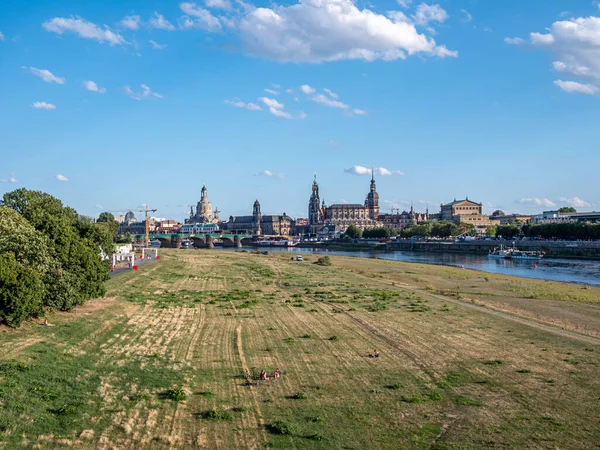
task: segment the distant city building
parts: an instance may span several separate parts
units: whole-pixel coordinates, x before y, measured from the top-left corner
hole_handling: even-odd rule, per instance
[[[545,211],[541,214],[532,216],[532,221],[537,224],[560,223],[589,222],[600,222],[600,212],[586,212],[564,213],[557,210],[555,211]]]
[[[401,213],[393,214],[380,214],[378,219],[383,226],[393,228],[399,233],[405,228],[417,224],[430,220],[430,216],[428,210],[424,213],[415,212],[412,206],[409,212],[404,211]]]
[[[184,221],[187,223],[218,223],[220,220],[218,213],[221,211],[215,210],[213,214],[212,204],[209,202],[208,197],[207,190],[206,186],[203,186],[201,192],[201,198],[197,204],[195,214],[193,207],[190,207],[190,217]]]
[[[258,236],[263,235],[282,236],[286,236],[290,235],[291,227],[291,218],[284,212],[282,216],[276,215],[262,215],[259,201],[257,199],[253,206],[253,214],[250,216],[230,216],[229,221],[224,224],[224,229],[231,232],[238,233],[246,233]]]
[[[315,234],[325,226],[333,225],[336,231],[344,231],[352,224],[362,229],[377,227],[381,225],[378,219],[380,210],[379,203],[379,197],[376,188],[373,172],[369,192],[364,204],[334,204],[326,207],[325,200],[321,203],[319,195],[319,186],[315,176],[312,187],[312,193],[309,201],[308,214],[309,224],[308,229],[311,234]]]

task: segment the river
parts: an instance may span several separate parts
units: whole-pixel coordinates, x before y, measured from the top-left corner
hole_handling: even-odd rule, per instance
[[[507,260],[490,258],[486,255],[474,254],[435,253],[400,251],[387,252],[377,251],[340,251],[323,249],[297,248],[282,248],[271,247],[263,249],[267,251],[287,252],[291,254],[321,254],[356,257],[375,258],[415,263],[455,266],[479,270],[486,272],[531,278],[584,284],[600,286],[600,261],[571,259],[545,258],[541,260]]]

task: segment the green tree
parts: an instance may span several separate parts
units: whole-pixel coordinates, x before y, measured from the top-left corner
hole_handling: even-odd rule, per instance
[[[109,232],[112,237],[113,242],[117,242],[119,227],[119,223],[115,220],[114,215],[109,212],[101,212],[97,220],[96,224],[101,227],[105,227]]]
[[[486,231],[486,235],[489,237],[496,237],[498,229],[498,226],[496,225],[491,225],[487,227]]]
[[[359,238],[362,236],[362,232],[360,228],[353,224],[351,224],[347,229],[345,233],[345,235],[346,235],[353,239]]]
[[[451,236],[455,236],[459,234],[459,227],[455,223],[443,220],[438,221],[434,221],[431,226],[431,236],[446,238]]]
[[[458,234],[463,235],[471,236],[475,236],[477,235],[477,231],[475,225],[463,222],[459,224],[459,227]]]
[[[0,254],[0,321],[14,327],[19,326],[21,322],[31,316],[39,314],[42,310],[42,300],[45,292],[43,283],[38,273],[34,270],[25,266],[17,261],[13,253]]]
[[[577,212],[575,208],[573,207],[562,207],[558,209],[559,213],[575,213]]]
[[[520,226],[513,224],[503,225],[497,226],[497,236],[502,237],[505,239],[510,239],[514,237],[519,237],[521,234],[521,230]]]
[[[411,237],[416,236],[423,237],[427,237],[432,235],[432,222],[426,222],[424,223],[410,226],[402,229],[401,234],[402,237]]]

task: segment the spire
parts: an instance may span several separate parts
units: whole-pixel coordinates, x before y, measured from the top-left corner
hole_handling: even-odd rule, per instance
[[[372,171],[371,169],[372,177],[372,182],[374,182],[374,168],[372,164]]]
[[[315,172],[314,174],[314,179],[313,184],[317,184],[317,176]]]

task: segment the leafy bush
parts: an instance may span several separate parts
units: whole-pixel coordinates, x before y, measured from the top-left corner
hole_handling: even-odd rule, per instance
[[[321,258],[320,256],[314,264],[320,265],[323,266],[329,266],[332,264],[329,256],[322,256]]]
[[[300,427],[294,422],[277,421],[273,423],[268,425],[267,424],[267,428],[270,433],[280,435],[287,435],[291,436],[298,435],[300,431]]]
[[[338,341],[338,337],[335,335],[333,336],[332,336],[328,339],[331,341]]]
[[[288,397],[288,398],[293,399],[305,399],[307,398],[306,394],[305,394],[301,392],[298,392],[294,394]]]
[[[498,366],[504,364],[504,361],[502,360],[500,360],[496,359],[498,360],[493,360],[485,361],[484,364],[492,366]]]
[[[228,411],[216,409],[211,409],[207,411],[202,415],[205,419],[218,420],[232,420],[232,414]]]
[[[186,399],[187,397],[183,389],[179,388],[171,388],[164,392],[161,396],[161,397],[165,399],[169,399],[175,401],[182,401]]]
[[[31,316],[39,314],[42,309],[43,296],[45,292],[43,284],[41,279],[37,272],[22,265],[16,261],[14,254],[10,253],[0,254],[0,320],[14,327],[19,326],[21,322]]]

